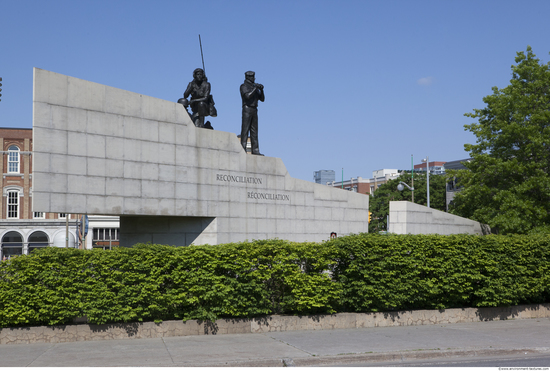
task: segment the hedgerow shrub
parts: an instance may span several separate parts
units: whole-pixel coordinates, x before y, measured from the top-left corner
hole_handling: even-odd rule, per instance
[[[328,248],[320,244],[306,243],[301,244],[278,240],[267,240],[247,243],[212,246],[171,247],[158,245],[139,244],[131,248],[118,248],[111,251],[43,248],[28,256],[21,256],[0,264],[0,327],[44,324],[53,325],[70,323],[74,317],[87,316],[89,322],[97,324],[136,321],[178,319],[195,319],[212,320],[222,317],[250,317],[276,313],[334,313],[339,299],[339,284],[331,280],[327,270],[331,262]]]
[[[332,268],[333,278],[342,285],[341,311],[372,311],[427,309],[440,309],[454,307],[479,307],[506,306],[527,303],[541,303],[550,299],[549,273],[550,239],[548,235],[519,236],[427,235],[355,235],[336,239],[325,243],[335,247],[338,254],[335,258],[337,262]]]
[[[308,314],[350,311],[358,312],[466,307],[506,306],[527,303],[542,303],[550,300],[550,240],[547,234],[539,233],[527,236],[405,235],[353,235],[321,243],[296,243],[280,240],[268,240],[210,246],[177,247],[145,244],[139,244],[131,248],[117,248],[111,251],[46,248],[0,263],[0,326],[57,325],[71,323],[75,317],[86,316],[89,322],[97,324],[154,320],[191,319],[211,320],[230,317],[254,317],[272,314]]]

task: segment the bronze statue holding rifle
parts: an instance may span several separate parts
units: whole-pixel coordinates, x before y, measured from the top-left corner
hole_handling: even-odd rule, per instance
[[[257,113],[258,101],[265,102],[264,85],[255,83],[255,72],[251,71],[247,71],[245,74],[245,80],[240,89],[242,101],[242,122],[241,135],[240,137],[242,145],[246,152],[247,141],[249,134],[252,148],[251,154],[255,155],[263,155],[259,152],[258,133],[258,115]]]
[[[198,68],[193,71],[193,80],[188,85],[182,97],[177,102],[183,104],[186,109],[189,105],[192,111],[191,118],[195,126],[202,128],[212,128],[209,121],[205,126],[205,117],[208,116],[216,117],[217,113],[211,93],[211,86],[205,74],[203,53],[202,52],[202,43],[199,34],[199,38],[203,68]],[[191,96],[190,100],[186,99]]]
[[[187,104],[190,105],[193,113],[191,117],[196,127],[200,127],[203,128],[205,123],[204,120],[206,116],[216,117],[214,102],[210,93],[211,89],[211,86],[206,77],[203,69],[198,68],[193,71],[193,80],[189,83],[187,88],[184,93],[183,99],[186,100],[191,95],[191,99],[187,101]],[[182,102],[186,106],[186,102]]]

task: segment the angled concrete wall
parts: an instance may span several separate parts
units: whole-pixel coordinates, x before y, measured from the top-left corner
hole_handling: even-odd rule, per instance
[[[481,235],[489,233],[487,227],[475,221],[406,201],[390,201],[389,214],[389,232],[397,234],[439,234],[443,235],[458,234],[477,234]]]
[[[169,240],[178,245],[174,225],[193,224],[181,234],[181,246],[192,240],[196,243],[222,243],[256,239],[277,238],[299,241],[325,241],[333,231],[341,235],[368,231],[368,196],[292,178],[280,158],[246,155],[234,133],[195,128],[182,105],[35,68],[34,75],[33,129],[34,150],[33,159],[33,211],[112,215],[121,215],[121,245],[140,241]],[[148,217],[163,216],[172,229],[161,236],[154,234],[159,230]],[[240,123],[235,123],[235,130],[240,130]]]

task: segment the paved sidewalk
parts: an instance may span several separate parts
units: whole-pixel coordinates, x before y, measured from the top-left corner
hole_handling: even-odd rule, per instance
[[[92,341],[65,343],[38,343],[26,345],[0,345],[0,367],[84,366],[308,366],[339,364],[357,362],[381,362],[396,361],[403,362],[418,359],[453,357],[476,357],[521,354],[550,354],[550,318],[515,320],[438,325],[307,331],[274,332],[270,333],[171,337],[147,339]]]

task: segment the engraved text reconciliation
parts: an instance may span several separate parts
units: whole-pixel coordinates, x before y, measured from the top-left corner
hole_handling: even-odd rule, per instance
[[[216,180],[223,182],[232,182],[252,184],[263,184],[263,178],[241,176],[237,175],[232,175],[216,174]],[[290,195],[286,194],[269,193],[255,192],[247,192],[247,198],[254,199],[266,200],[283,201],[290,201]]]
[[[241,176],[228,175],[216,174],[216,180],[219,181],[234,182],[243,183],[262,184],[262,178],[249,177]]]
[[[273,200],[277,200],[290,201],[290,196],[288,195],[282,194],[266,193],[248,192],[248,198],[261,199]]]

